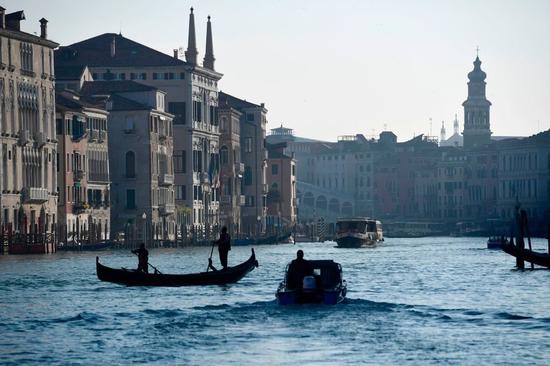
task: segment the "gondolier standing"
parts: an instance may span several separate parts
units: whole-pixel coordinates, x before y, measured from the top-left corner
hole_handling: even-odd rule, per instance
[[[138,255],[138,266],[137,271],[140,272],[148,273],[148,251],[145,247],[144,243],[141,243],[139,248],[135,250],[132,250],[132,254],[133,253]]]
[[[227,227],[223,226],[225,227],[222,227],[220,237],[217,241],[220,260],[221,266],[222,264],[223,269],[227,269],[228,263],[228,253],[231,249],[231,245],[230,242],[231,238],[227,232]]]

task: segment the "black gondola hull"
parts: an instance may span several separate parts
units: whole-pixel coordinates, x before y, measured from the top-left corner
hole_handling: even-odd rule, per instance
[[[96,256],[96,271],[99,280],[109,282],[130,286],[164,286],[169,287],[192,286],[219,285],[223,285],[237,282],[259,265],[255,257],[254,249],[248,260],[236,266],[223,270],[179,275],[177,274],[158,274],[152,273],[148,274],[131,270],[110,268],[99,263],[99,258]]]
[[[523,259],[525,261],[537,265],[545,267],[550,268],[550,254],[535,252],[528,249],[524,249],[523,252],[514,245],[507,243],[503,243],[501,247],[504,252],[517,258]]]

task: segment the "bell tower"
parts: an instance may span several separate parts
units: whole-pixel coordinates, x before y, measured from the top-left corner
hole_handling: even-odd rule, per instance
[[[486,97],[486,73],[480,69],[481,62],[478,55],[474,62],[474,69],[468,75],[468,99],[462,104],[464,108],[464,129],[463,133],[464,139],[464,147],[468,148],[487,145],[490,143],[490,137],[492,133],[490,129],[490,110],[491,102]]]

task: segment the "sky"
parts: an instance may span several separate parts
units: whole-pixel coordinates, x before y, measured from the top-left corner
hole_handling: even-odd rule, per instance
[[[421,133],[437,136],[444,120],[448,137],[452,132],[452,121],[457,113],[462,132],[463,112],[462,103],[467,97],[467,73],[472,70],[478,46],[483,69],[487,74],[487,97],[492,103],[490,124],[494,136],[527,136],[550,128],[550,1],[463,0],[369,1],[218,0],[184,1],[106,0],[84,1],[56,0],[9,0],[1,4],[10,12],[24,9],[27,18],[21,28],[28,33],[39,33],[38,18],[48,18],[48,37],[62,45],[68,45],[107,32],[122,32],[123,36],[171,55],[174,48],[187,47],[188,16],[190,6],[194,7],[200,61],[204,56],[207,15],[212,16],[216,70],[224,74],[219,86],[220,90],[255,103],[265,103],[268,110],[268,129],[282,125],[295,129],[296,135],[334,142],[338,136],[361,133],[369,137],[385,129],[394,131],[401,142]]]

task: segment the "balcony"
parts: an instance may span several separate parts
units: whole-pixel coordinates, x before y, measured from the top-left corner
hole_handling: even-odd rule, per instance
[[[163,173],[159,174],[159,185],[164,186],[169,186],[174,184],[174,175],[170,174]]]
[[[174,214],[175,212],[175,205],[173,204],[161,204],[159,207],[159,213],[161,216],[165,216]]]
[[[75,214],[79,214],[83,213],[90,207],[87,203],[83,202],[76,202],[74,203],[73,204],[73,213]]]
[[[43,146],[47,143],[47,138],[45,133],[43,132],[37,132],[35,136],[35,141],[36,147],[40,147],[39,148]]]
[[[235,173],[238,174],[244,174],[245,167],[244,163],[235,163]]]
[[[73,178],[76,181],[80,181],[84,179],[86,175],[86,172],[81,169],[78,169],[74,171]]]
[[[88,134],[89,141],[97,141],[98,139],[99,131],[97,130],[90,130],[89,135]]]
[[[230,205],[232,202],[232,196],[230,195],[222,195],[220,198],[220,203],[224,205]]]
[[[106,139],[107,135],[106,131],[101,130],[99,131],[98,132],[98,136],[97,141],[100,143],[104,142]]]
[[[29,203],[42,203],[48,201],[48,190],[45,188],[28,187],[30,188],[24,188],[22,192],[24,202]]]
[[[30,142],[30,131],[28,130],[21,130],[19,133],[19,137],[18,141],[20,146],[24,146],[28,143]]]

